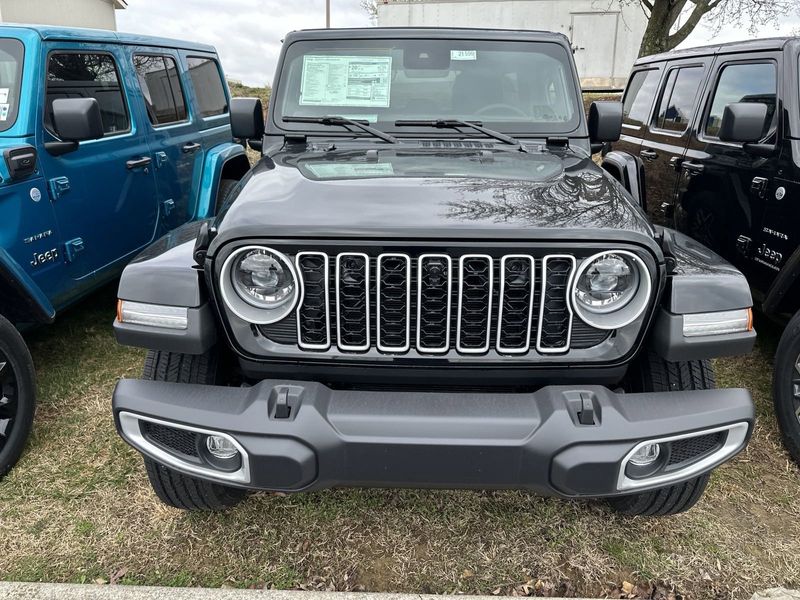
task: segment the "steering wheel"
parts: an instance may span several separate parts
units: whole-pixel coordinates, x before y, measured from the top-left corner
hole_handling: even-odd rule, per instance
[[[485,106],[482,108],[477,110],[475,114],[478,115],[483,115],[495,109],[500,109],[506,112],[506,113],[511,112],[516,114],[524,118],[528,118],[528,115],[524,113],[521,109],[515,106],[509,104],[501,103],[496,103]]]

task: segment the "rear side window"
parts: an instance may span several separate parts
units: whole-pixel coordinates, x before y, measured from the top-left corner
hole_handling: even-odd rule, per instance
[[[703,67],[687,67],[670,71],[659,105],[659,112],[655,125],[659,129],[681,133],[686,131],[692,118],[696,95],[702,80]]]
[[[153,55],[136,55],[133,60],[137,76],[145,101],[150,122],[154,125],[163,125],[183,121],[187,119],[186,105],[177,70],[176,62],[173,57]]]
[[[195,57],[189,57],[188,62],[190,78],[199,104],[199,114],[204,118],[228,113],[228,103],[227,98],[217,62],[211,59]]]
[[[639,128],[648,120],[650,112],[656,93],[660,74],[658,70],[637,71],[631,76],[623,102],[623,122],[628,126]]]
[[[768,109],[763,134],[766,136],[776,115],[777,80],[775,63],[756,63],[734,64],[725,66],[720,73],[710,110],[705,125],[705,133],[709,136],[717,138],[725,106],[732,103],[744,102],[765,103]]]
[[[2,38],[0,42],[0,131],[6,131],[13,126],[17,118],[20,97],[24,49],[22,43],[18,40]]]
[[[124,133],[130,130],[130,121],[116,63],[112,55],[97,53],[54,53],[49,57],[46,88],[45,128],[54,133],[53,123],[52,106],[54,100],[60,98],[95,98],[100,106],[104,131],[107,136]]]

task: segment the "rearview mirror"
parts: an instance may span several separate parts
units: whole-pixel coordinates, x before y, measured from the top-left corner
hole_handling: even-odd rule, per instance
[[[718,136],[721,141],[739,143],[749,143],[758,142],[762,137],[768,110],[767,104],[761,103],[740,102],[729,104],[725,107]]]
[[[623,114],[623,106],[621,102],[611,101],[596,101],[591,104],[589,111],[588,120],[589,135],[593,153],[599,151],[604,143],[618,141],[621,135]]]
[[[230,119],[233,137],[241,140],[261,142],[265,129],[265,124],[263,108],[261,100],[257,98],[236,98],[231,101]]]
[[[79,142],[103,138],[104,130],[100,108],[96,98],[64,98],[54,100],[52,105],[53,113],[53,124],[58,137],[67,142]]]

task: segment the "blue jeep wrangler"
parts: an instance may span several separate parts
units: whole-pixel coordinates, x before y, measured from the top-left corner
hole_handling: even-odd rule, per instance
[[[18,331],[21,325],[52,322],[58,312],[118,275],[127,262],[149,243],[187,222],[214,215],[218,202],[250,168],[243,147],[233,141],[230,125],[229,94],[215,49],[205,45],[100,31],[33,26],[0,27],[0,303],[0,478],[16,463],[31,427],[35,403],[35,380],[32,359]]]

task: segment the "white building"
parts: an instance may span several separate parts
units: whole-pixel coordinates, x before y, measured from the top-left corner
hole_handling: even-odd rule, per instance
[[[647,20],[637,3],[625,3],[618,0],[377,0],[377,24],[384,27],[401,26],[465,27],[548,30],[565,33],[571,41],[578,69],[584,88],[622,88],[638,53]]]
[[[127,0],[0,0],[0,22],[13,23],[41,24],[82,27],[116,30],[116,20],[115,11],[127,8]]]

